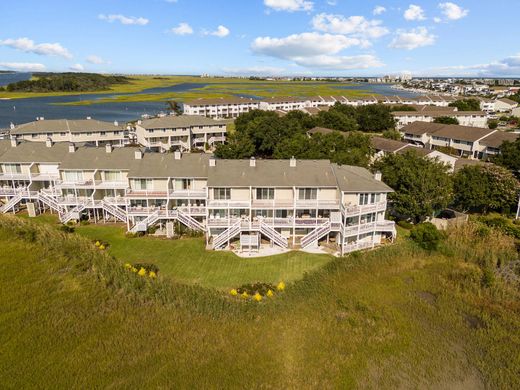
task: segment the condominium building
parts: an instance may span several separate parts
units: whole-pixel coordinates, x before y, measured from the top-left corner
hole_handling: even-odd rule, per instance
[[[392,114],[396,121],[396,127],[400,129],[414,122],[434,122],[435,119],[441,117],[449,117],[457,119],[460,125],[465,126],[487,128],[488,121],[486,112],[480,111],[457,111],[451,107],[436,107],[422,106],[422,108],[415,111],[394,111]]]
[[[168,151],[173,148],[182,151],[189,151],[193,149],[212,149],[216,144],[225,142],[227,131],[227,121],[221,120],[214,120],[205,116],[193,115],[182,115],[180,116],[167,116],[145,120],[140,120],[135,124],[137,142],[141,145],[154,150],[162,152]]]
[[[259,109],[267,111],[276,111],[280,110],[284,111],[299,110],[303,109],[307,107],[312,107],[312,103],[308,98],[290,97],[274,97],[259,101]],[[315,100],[315,106],[319,105]]]
[[[78,148],[71,144],[14,143],[10,145],[0,144],[0,196],[4,201],[1,212],[14,212],[24,205],[33,210],[42,211],[49,209],[57,213],[63,223],[87,217],[92,221],[116,220],[125,223],[130,232],[144,231],[156,224],[172,227],[168,222],[178,222],[191,229],[204,232],[209,247],[215,249],[239,247],[257,248],[261,245],[275,245],[282,248],[304,249],[322,245],[341,253],[377,246],[385,239],[393,239],[396,233],[394,223],[385,219],[388,193],[393,191],[381,181],[380,174],[373,175],[364,168],[336,165],[324,160],[218,160],[207,154],[158,153],[144,152],[138,148],[113,148],[109,145],[103,148]]]
[[[126,126],[117,122],[105,122],[92,119],[74,120],[65,119],[51,120],[40,118],[39,120],[19,125],[18,126],[12,125],[9,132],[10,138],[15,138],[20,141],[45,142],[50,139],[53,142],[89,143],[97,146],[101,146],[109,143],[114,146],[123,146],[128,143],[128,131]]]
[[[250,98],[237,97],[231,98],[219,98],[209,99],[201,98],[187,101],[183,103],[183,113],[186,115],[200,115],[216,119],[225,118],[235,118],[242,114],[259,108],[259,102]]]
[[[445,148],[450,148],[457,151],[460,157],[467,157],[471,159],[485,159],[499,153],[501,144],[506,141],[513,142],[520,136],[520,134],[504,132],[499,130],[493,130],[485,128],[422,122],[414,122],[404,127],[400,130],[405,140],[409,142],[423,146],[428,149]]]

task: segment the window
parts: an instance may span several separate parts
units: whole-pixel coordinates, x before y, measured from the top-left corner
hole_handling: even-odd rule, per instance
[[[193,179],[175,179],[175,190],[189,190],[193,187],[192,186]]]
[[[81,171],[65,171],[63,172],[64,176],[64,181],[69,182],[79,182],[83,181],[83,172]]]
[[[101,133],[100,131],[100,136],[105,136],[106,134],[106,132],[102,131]]]
[[[313,200],[317,199],[317,189],[315,188],[300,188],[299,191],[299,199],[302,200]]]
[[[112,182],[121,182],[122,180],[122,176],[120,171],[105,171],[105,181]]]
[[[19,164],[4,164],[4,173],[11,174],[21,174],[21,165]]]
[[[153,183],[151,179],[135,179],[134,182],[134,186],[136,190],[147,190],[152,189],[153,185]]]
[[[214,191],[214,199],[217,200],[229,200],[231,197],[231,193],[230,188],[215,188]]]
[[[256,191],[256,199],[261,200],[269,200],[274,199],[274,189],[272,188],[257,188]]]
[[[61,132],[60,135],[60,136],[65,137],[66,135],[66,133],[65,132]]]

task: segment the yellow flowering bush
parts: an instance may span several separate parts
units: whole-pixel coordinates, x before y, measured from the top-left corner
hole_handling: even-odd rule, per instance
[[[274,294],[272,290],[270,289],[269,289],[266,294],[267,297],[273,297]]]
[[[145,269],[141,267],[139,271],[138,270],[138,275],[140,276],[144,276],[146,275],[146,271]]]
[[[105,248],[105,246],[101,244],[99,247],[100,250],[104,250]]]
[[[285,288],[285,284],[282,280],[277,286],[277,290],[279,291],[283,291]]]
[[[150,271],[149,273],[149,277],[152,278],[156,278],[156,273],[154,271]]]
[[[262,299],[262,295],[261,295],[257,292],[253,297],[254,300],[258,302],[260,302]]]
[[[96,241],[95,244],[95,246],[99,247],[101,245],[100,241]]]
[[[132,269],[132,265],[129,263],[125,263],[124,266],[126,269]]]
[[[243,297],[241,298],[247,299],[249,297],[248,293],[244,291],[241,295]]]
[[[238,293],[236,289],[232,289],[230,292],[230,293],[232,296],[236,296]]]
[[[131,269],[132,272],[137,272],[138,271],[137,268],[133,267]]]

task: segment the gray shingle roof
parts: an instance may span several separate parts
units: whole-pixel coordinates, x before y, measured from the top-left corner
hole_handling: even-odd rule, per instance
[[[134,158],[134,152],[137,148],[113,148],[112,153],[107,153],[105,147],[85,147],[81,148],[77,148],[74,153],[67,152],[64,156],[61,164],[59,169],[68,170],[74,169],[83,170],[108,169],[128,170]]]
[[[481,140],[480,144],[495,148],[499,148],[502,144],[502,143],[506,141],[513,142],[520,137],[520,134],[516,133],[507,132],[501,131],[497,131]]]
[[[361,167],[332,164],[332,168],[337,180],[337,184],[342,192],[394,192],[391,188],[381,181],[375,180],[373,175],[366,169]]]
[[[405,142],[375,136],[370,139],[373,148],[377,151],[381,151],[393,153],[401,149],[406,148],[409,144]]]
[[[331,163],[327,160],[297,160],[295,167],[290,167],[289,160],[256,160],[256,167],[250,167],[250,160],[216,160],[216,167],[209,167],[208,176],[208,186],[213,187],[247,187],[251,186],[260,187],[335,187],[337,184],[331,168]]]
[[[105,131],[117,131],[124,130],[126,126],[118,124],[117,126],[112,122],[107,122],[90,119],[76,120],[59,119],[55,120],[43,120],[35,121],[19,125],[10,131],[11,134],[15,135],[41,133],[51,133],[68,132],[75,133],[82,132]]]
[[[176,116],[171,115],[147,120],[144,120],[138,125],[146,129],[165,128],[184,128],[193,126],[216,125],[225,125],[230,121],[220,120],[214,120],[210,118],[204,116],[192,115],[184,115]]]
[[[14,147],[8,146],[5,151],[0,157],[0,162],[9,163],[59,163],[63,160],[64,156],[68,151],[68,143],[58,143],[54,144],[50,147],[46,147],[46,143],[40,142],[23,142]]]
[[[180,160],[176,160],[174,153],[144,153],[142,160],[133,160],[130,166],[128,177],[133,178],[165,178],[169,177],[188,178],[206,178],[208,175],[209,155],[204,153],[182,154]]]

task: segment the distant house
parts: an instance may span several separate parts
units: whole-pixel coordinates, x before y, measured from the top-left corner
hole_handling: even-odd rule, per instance
[[[421,106],[421,108],[415,111],[394,111],[392,114],[396,121],[396,125],[398,129],[417,121],[424,122],[433,122],[436,118],[445,116],[455,118],[458,120],[460,125],[485,128],[487,127],[487,114],[482,111],[457,111],[452,107],[439,107]]]
[[[422,145],[426,148],[433,149],[445,147],[456,150],[460,157],[467,157],[471,159],[485,159],[498,153],[501,145],[504,141],[513,141],[520,136],[520,134],[510,133],[478,127],[463,126],[457,125],[448,125],[424,122],[415,122],[404,127],[400,130],[403,135],[404,139],[415,144]]]
[[[504,98],[496,100],[495,106],[495,110],[498,112],[510,112],[514,109],[518,107],[518,103],[517,102],[507,98]]]
[[[225,118],[235,118],[242,114],[255,109],[259,109],[259,102],[249,98],[236,97],[232,98],[221,98],[205,99],[201,98],[187,101],[183,103],[183,113],[186,115],[197,115],[204,116],[216,119]]]
[[[120,125],[117,121],[113,122],[107,122],[90,119],[71,120],[65,119],[47,120],[43,119],[15,126],[12,125],[9,133],[11,137],[20,141],[43,142],[49,140],[53,142],[89,143],[98,146],[109,144],[116,146],[123,146],[128,143],[128,132],[125,125]]]
[[[169,151],[172,147],[181,151],[189,151],[195,148],[203,148],[207,145],[211,147],[218,143],[222,143],[225,141],[227,132],[227,122],[223,120],[216,120],[202,116],[194,116],[182,115],[180,116],[168,116],[146,120],[138,121],[136,125],[136,131],[137,141],[142,145],[148,148],[162,152]]]

